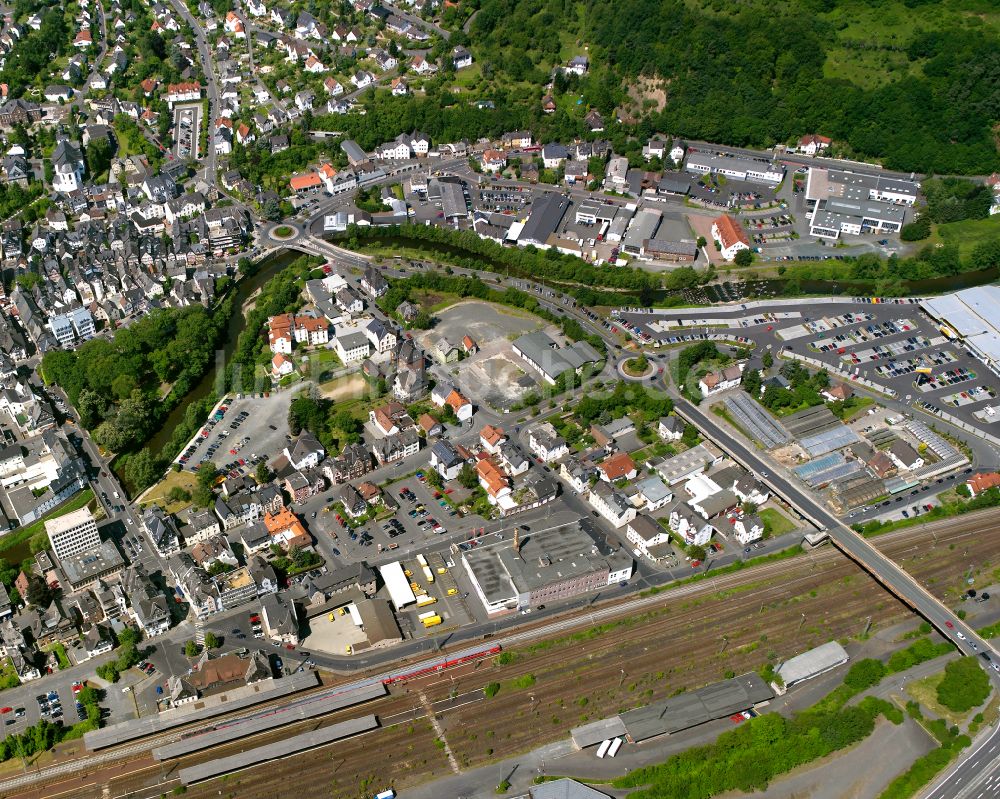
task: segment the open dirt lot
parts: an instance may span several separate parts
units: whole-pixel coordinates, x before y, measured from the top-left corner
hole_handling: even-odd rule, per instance
[[[479,352],[459,362],[437,366],[437,371],[447,370],[451,376],[456,377],[462,391],[475,403],[486,404],[499,409],[506,409],[538,385],[534,376],[527,372],[525,364],[513,353],[511,342],[525,333],[546,328],[543,321],[529,314],[483,302],[473,300],[459,303],[444,310],[438,315],[440,320],[433,330],[422,337],[421,343],[427,351],[433,353],[435,342],[443,337],[455,345],[460,345],[464,336],[469,335],[479,347]]]
[[[301,796],[358,797],[391,779],[396,790],[462,769],[482,765],[566,736],[571,727],[717,680],[729,671],[757,670],[767,659],[776,662],[831,639],[848,639],[861,633],[870,614],[875,631],[914,616],[838,552],[828,547],[798,558],[766,564],[741,573],[717,576],[680,595],[665,591],[646,612],[537,642],[504,652],[503,662],[482,662],[392,688],[392,696],[310,723],[321,726],[368,712],[378,714],[384,730],[187,789],[191,797],[223,796],[256,799],[282,796],[292,782]],[[943,599],[956,603],[969,563],[981,564],[976,586],[995,580],[988,564],[1000,541],[1000,533],[987,511],[935,526],[910,529],[876,539],[877,544]],[[111,780],[107,789],[113,797],[155,784],[160,770],[150,769]],[[107,777],[73,793],[82,799],[101,797]],[[494,681],[500,685],[494,698],[485,700],[482,687]],[[59,795],[60,786],[27,794],[38,797]],[[182,765],[203,761],[210,756],[190,756]],[[253,741],[265,744],[267,735]]]
[[[466,300],[455,304],[437,313],[438,321],[433,330],[421,337],[421,342],[426,350],[432,349],[433,342],[442,337],[446,339],[459,346],[464,336],[468,335],[481,346],[498,338],[507,338],[539,329],[544,323],[539,319],[525,312],[507,308],[478,300]]]

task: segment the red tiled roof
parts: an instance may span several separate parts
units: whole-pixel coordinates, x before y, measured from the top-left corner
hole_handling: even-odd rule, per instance
[[[290,187],[296,191],[304,189],[319,187],[322,183],[320,177],[316,174],[311,172],[303,175],[293,176],[290,180]]]
[[[740,225],[731,217],[727,215],[721,215],[714,220],[723,249],[726,249],[740,241],[749,247],[749,239],[746,233]]]
[[[629,454],[622,452],[611,456],[597,467],[604,473],[608,480],[613,481],[617,480],[630,474],[636,470],[635,464]]]
[[[992,488],[1000,486],[1000,473],[992,472],[991,473],[975,474],[965,482],[973,492],[977,494]]]

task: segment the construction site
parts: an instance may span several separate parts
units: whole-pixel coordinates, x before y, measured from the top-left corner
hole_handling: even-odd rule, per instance
[[[547,619],[494,643],[494,653],[410,679],[399,679],[350,699],[288,714],[285,723],[259,723],[236,741],[209,731],[210,723],[100,751],[99,763],[80,740],[68,743],[28,768],[41,770],[71,758],[76,764],[74,775],[36,783],[19,794],[3,785],[22,773],[20,763],[9,763],[0,780],[3,795],[43,799],[117,797],[136,791],[167,793],[186,782],[186,796],[261,799],[286,795],[291,786],[300,796],[362,797],[381,788],[390,774],[396,790],[502,759],[550,741],[568,738],[572,729],[740,674],[754,672],[834,639],[848,644],[915,616],[836,549],[828,547],[593,608],[593,618]],[[873,539],[877,546],[946,602],[957,605],[971,578],[978,588],[995,582],[990,559],[1000,543],[1000,532],[988,511],[938,523],[907,528]],[[359,679],[322,673],[323,686],[295,694],[299,707],[312,695],[329,697],[331,687]],[[263,749],[297,736],[296,751]],[[206,746],[187,736],[200,733]]]

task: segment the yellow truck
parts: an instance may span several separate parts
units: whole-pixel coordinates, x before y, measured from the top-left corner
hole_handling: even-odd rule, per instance
[[[417,607],[422,607],[431,605],[436,603],[437,599],[434,597],[427,595],[421,595],[416,597],[416,601]]]
[[[435,614],[421,620],[424,627],[428,628],[442,624],[443,618]]]

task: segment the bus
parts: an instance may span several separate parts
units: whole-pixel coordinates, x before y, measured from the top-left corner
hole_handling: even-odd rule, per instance
[[[602,742],[597,751],[596,756],[603,759],[608,751],[611,745],[612,741],[611,739],[607,739]]]

